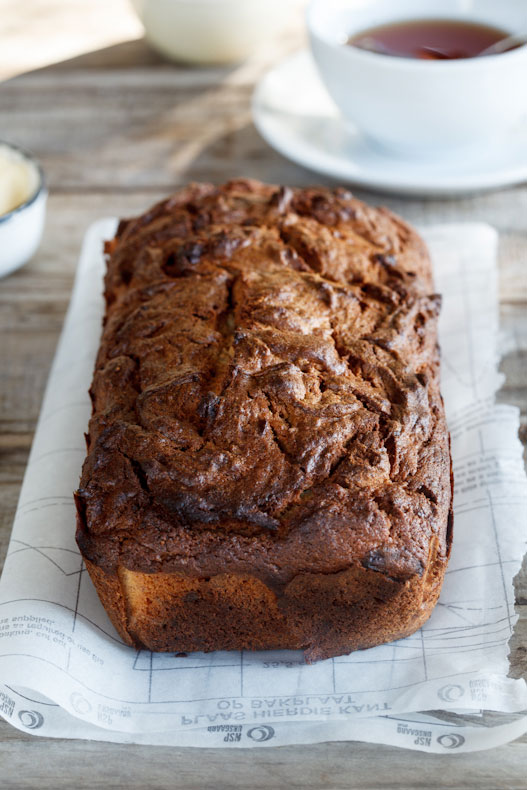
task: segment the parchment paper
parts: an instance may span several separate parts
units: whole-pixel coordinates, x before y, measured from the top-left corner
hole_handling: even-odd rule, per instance
[[[517,409],[493,403],[500,380],[497,371],[497,316],[496,233],[490,226],[475,224],[451,225],[422,230],[433,256],[437,289],[444,298],[440,329],[444,396],[451,433],[456,483],[454,547],[439,604],[423,628],[407,639],[307,666],[298,651],[228,652],[182,656],[136,651],[122,644],[98,600],[77,549],[72,491],[76,488],[85,451],[83,436],[90,412],[88,391],[100,332],[102,311],[103,239],[112,237],[116,220],[110,218],[96,222],[86,234],[71,303],[51,373],[23,485],[0,587],[0,713],[15,726],[37,735],[173,745],[242,747],[357,739],[437,752],[484,749],[512,740],[527,730],[527,688],[524,680],[508,679],[508,643],[516,620],[512,580],[520,568],[527,537],[527,487],[519,439]]]

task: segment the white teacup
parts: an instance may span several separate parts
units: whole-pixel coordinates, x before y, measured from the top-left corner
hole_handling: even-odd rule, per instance
[[[307,20],[313,54],[326,87],[344,116],[374,141],[392,150],[407,154],[428,156],[463,148],[482,147],[496,143],[527,111],[527,46],[497,55],[454,60],[423,60],[393,57],[362,50],[345,44],[349,36],[374,26],[406,19],[460,19],[483,23],[518,34],[527,32],[527,2],[523,0],[312,0],[307,11]]]
[[[290,0],[220,0],[130,0],[145,28],[145,37],[153,47],[169,58],[197,64],[220,64],[241,61],[253,52],[257,46],[277,28],[284,16],[284,8]]]

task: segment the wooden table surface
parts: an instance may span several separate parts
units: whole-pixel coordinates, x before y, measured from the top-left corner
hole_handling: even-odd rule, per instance
[[[278,57],[303,43],[299,26],[289,29],[245,64],[230,68],[191,69],[166,63],[139,40],[106,45],[137,34],[137,23],[120,0],[76,0],[76,14],[106,13],[107,25],[78,25],[71,29],[85,49],[103,48],[38,70],[39,43],[46,42],[45,58],[68,56],[57,3],[50,0],[5,0],[3,46],[8,28],[28,54],[13,46],[18,59],[11,62],[11,71],[26,72],[0,84],[0,135],[33,150],[45,168],[50,189],[47,223],[42,246],[32,262],[0,283],[0,487],[0,564],[4,556],[44,388],[68,301],[83,233],[90,222],[105,214],[125,216],[138,212],[189,180],[220,181],[240,175],[299,185],[325,180],[284,160],[264,143],[251,123],[249,101],[256,78]],[[267,788],[483,788],[527,788],[527,737],[501,748],[475,754],[437,756],[361,743],[338,743],[256,750],[189,750],[33,738],[0,721],[0,786],[8,788]],[[415,224],[466,220],[486,220],[500,230],[500,296],[504,354],[501,368],[508,378],[499,399],[521,407],[523,441],[527,440],[527,189],[526,185],[476,196],[446,200],[403,199],[356,190],[359,197],[387,205]],[[512,675],[527,676],[527,568],[516,582],[519,621],[511,646]]]

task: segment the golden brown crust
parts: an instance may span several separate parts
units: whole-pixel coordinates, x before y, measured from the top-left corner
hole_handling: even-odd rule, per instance
[[[116,238],[108,245],[107,312],[92,388],[93,411],[88,440],[88,455],[77,495],[79,544],[103,602],[127,640],[157,650],[200,650],[277,647],[302,648],[314,659],[397,638],[418,628],[435,604],[448,556],[447,522],[451,506],[450,461],[448,438],[440,394],[436,326],[440,299],[433,294],[431,267],[423,242],[406,224],[386,210],[369,208],[343,190],[280,188],[240,179],[220,187],[193,184],[137,219],[121,223]]]

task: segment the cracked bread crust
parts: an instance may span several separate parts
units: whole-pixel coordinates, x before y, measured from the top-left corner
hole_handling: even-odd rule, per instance
[[[106,316],[91,392],[93,412],[87,437],[88,453],[77,493],[77,540],[103,603],[125,642],[149,649],[183,651],[227,649],[303,648],[311,661],[408,635],[426,620],[437,600],[450,548],[452,496],[449,443],[439,385],[437,322],[440,300],[434,293],[430,262],[423,242],[409,226],[385,209],[369,208],[343,189],[290,189],[240,179],[219,187],[195,183],[135,219],[121,222],[115,239],[107,244]]]

